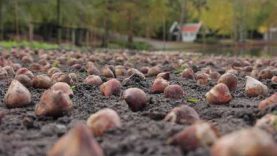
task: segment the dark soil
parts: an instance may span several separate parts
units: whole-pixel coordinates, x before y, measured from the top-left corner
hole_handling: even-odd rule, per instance
[[[245,82],[244,75],[240,75],[238,89],[232,93],[234,99],[227,105],[218,106],[216,105],[212,106],[207,104],[204,96],[216,82],[212,82],[207,86],[198,86],[195,81],[183,79],[179,75],[171,73],[170,84],[178,84],[182,86],[186,93],[186,97],[182,100],[174,100],[166,99],[163,94],[150,94],[149,90],[154,78],[147,78],[146,81],[137,81],[122,87],[122,90],[132,87],[137,87],[142,89],[149,95],[149,104],[143,111],[137,112],[132,112],[124,101],[119,96],[105,97],[101,95],[98,87],[82,84],[82,80],[87,75],[82,72],[78,72],[81,76],[80,81],[75,85],[73,98],[74,108],[70,114],[57,118],[53,118],[49,117],[41,118],[36,117],[34,113],[34,106],[39,100],[41,95],[44,90],[40,89],[29,88],[32,94],[33,105],[28,107],[23,108],[9,109],[3,104],[3,99],[0,103],[0,112],[4,113],[0,127],[0,156],[36,156],[45,155],[55,142],[77,122],[85,122],[88,117],[93,113],[103,108],[109,107],[117,111],[122,119],[123,126],[118,129],[111,130],[101,137],[97,137],[98,142],[101,144],[106,156],[209,156],[209,149],[199,148],[188,153],[183,153],[178,147],[166,144],[166,140],[171,136],[188,126],[168,123],[162,120],[166,114],[173,108],[181,104],[187,104],[194,108],[199,114],[201,118],[215,124],[223,135],[242,128],[253,126],[256,120],[265,114],[257,109],[257,104],[266,97],[248,98],[244,93],[244,88]],[[8,87],[8,81],[2,81],[0,84],[0,97],[2,100]],[[271,87],[270,81],[263,81],[270,89],[270,94],[277,91]],[[62,70],[66,72],[73,71],[70,67],[62,66]],[[190,98],[197,98],[199,101],[195,103],[186,102]],[[173,69],[167,64],[163,64],[163,70],[169,70]],[[139,67],[150,64],[144,63],[134,66]],[[118,79],[122,81],[123,77]],[[108,63],[113,64],[113,62]]]

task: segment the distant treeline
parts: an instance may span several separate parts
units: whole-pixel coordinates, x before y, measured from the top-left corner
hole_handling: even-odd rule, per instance
[[[134,36],[140,36],[150,38],[165,39],[169,38],[168,29],[175,20],[179,23],[196,22],[203,22],[203,33],[227,38],[231,38],[236,41],[243,41],[248,38],[252,38],[256,33],[266,33],[270,27],[277,26],[277,0],[0,0],[0,39],[13,40],[25,39],[32,40],[43,40],[57,42],[70,42],[79,45],[98,45],[106,46],[115,34],[119,34],[126,35],[127,40],[131,45]]]

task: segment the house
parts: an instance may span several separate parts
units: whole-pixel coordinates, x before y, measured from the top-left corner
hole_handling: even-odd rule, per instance
[[[269,41],[277,41],[277,27],[273,27],[271,28],[266,32],[264,34],[264,40]]]
[[[169,33],[177,39],[175,40],[180,40],[184,42],[193,42],[197,39],[197,35],[199,32],[202,25],[201,23],[191,23],[185,24],[181,26],[176,22],[174,22],[169,31],[171,32]]]

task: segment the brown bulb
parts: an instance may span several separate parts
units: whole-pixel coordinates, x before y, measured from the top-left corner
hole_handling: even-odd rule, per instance
[[[101,80],[100,76],[94,75],[89,75],[84,81],[84,83],[90,85],[94,85],[98,86],[102,84],[102,78]]]
[[[51,89],[56,91],[60,91],[65,94],[69,96],[70,97],[74,96],[73,95],[73,92],[71,88],[67,83],[62,82],[58,82],[54,84],[51,88]]]
[[[166,80],[162,78],[156,78],[153,83],[151,88],[151,92],[154,93],[163,93],[165,89],[169,84],[170,83]]]
[[[161,70],[159,66],[153,66],[155,67],[151,67],[148,69],[147,76],[151,77],[156,76],[160,73],[161,73]]]
[[[165,121],[173,123],[182,124],[191,124],[195,123],[195,122],[200,120],[200,118],[197,112],[191,107],[185,105],[181,105],[181,106],[176,107],[171,110],[166,116],[164,120]]]
[[[169,145],[170,144],[179,146],[182,150],[186,152],[197,149],[197,148],[202,147],[206,147],[206,148],[211,146],[215,143],[218,138],[219,135],[217,130],[210,124],[205,122],[201,122],[197,123],[194,123],[196,124],[190,126],[182,131],[176,134],[168,140]]]
[[[126,102],[131,110],[135,112],[138,111],[139,111],[146,107],[147,103],[147,97],[144,91],[138,88],[130,88],[126,90],[123,93],[123,97]]]
[[[200,73],[202,74],[197,74],[196,76],[196,80],[198,85],[203,85],[204,86],[208,85],[209,79],[209,75],[205,73]]]
[[[61,70],[60,69],[56,67],[53,67],[49,69],[47,73],[51,78],[53,74],[57,73],[61,73]]]
[[[18,75],[16,75],[14,79],[17,80],[22,84],[27,87],[31,87],[32,85],[32,79],[26,75],[22,74]]]
[[[15,80],[13,80],[10,85],[4,97],[4,101],[5,105],[9,108],[23,107],[29,105],[31,102],[31,94],[28,89],[23,86],[19,81]]]
[[[119,115],[114,110],[107,108],[105,109],[103,109],[93,114],[89,117],[87,121],[87,125],[91,130],[95,137],[96,136],[100,136],[104,134],[108,130],[116,128],[121,127],[121,123]]]
[[[46,75],[38,75],[34,77],[32,81],[32,84],[34,88],[38,88],[47,89],[51,87],[52,83],[51,78]]]
[[[272,73],[271,69],[264,69],[260,71],[258,75],[258,77],[260,80],[263,79],[271,79],[273,77],[273,73]]]
[[[209,78],[214,81],[218,81],[218,80],[220,77],[221,76],[218,72],[214,71],[209,74]]]
[[[273,76],[271,80],[273,84],[274,83],[277,84],[277,76]]]
[[[86,125],[78,123],[78,124],[73,127],[70,131],[59,139],[49,151],[47,155],[48,156],[104,156],[104,152],[91,133],[89,129]]]
[[[247,95],[247,96],[251,97],[255,97],[261,95],[266,95],[268,92],[268,87],[259,81],[249,76],[246,76],[246,82],[245,91]]]
[[[193,70],[190,68],[186,68],[181,74],[182,77],[188,79],[195,79],[195,75]]]
[[[268,114],[264,116],[256,122],[255,127],[259,128],[266,131],[271,134],[273,135],[277,134],[277,115],[272,114]]]
[[[264,110],[268,107],[272,106],[273,105],[277,105],[277,92],[275,93],[268,98],[267,98],[264,100],[260,102],[258,106],[259,110],[263,111]]]
[[[114,78],[115,76],[112,70],[107,66],[105,66],[102,70],[102,75],[107,78]]]
[[[263,131],[258,129],[253,128],[251,129],[245,129],[228,134],[219,139],[214,145],[211,150],[211,155],[214,156],[276,156],[277,154],[277,146],[273,139],[272,139],[270,135]]]
[[[224,83],[220,83],[215,86],[205,95],[207,100],[209,104],[216,104],[220,105],[222,104],[226,104],[231,101],[232,97],[228,88]]]
[[[25,68],[21,68],[16,71],[16,75],[22,75],[20,74],[25,75],[27,76],[31,79],[35,76],[33,74],[29,69]]]
[[[166,80],[169,80],[170,78],[170,73],[168,72],[161,72],[163,73],[159,73],[156,78],[162,78]]]
[[[115,66],[115,73],[116,77],[125,76],[127,72],[124,66]]]
[[[35,114],[38,116],[51,116],[56,117],[61,116],[65,113],[68,113],[72,108],[72,101],[71,101],[69,96],[61,91],[60,90],[48,89],[50,90],[46,90],[42,95],[38,104],[36,105],[35,110]]]
[[[116,79],[110,79],[110,80],[104,83],[100,86],[100,90],[101,92],[104,96],[119,95],[120,93],[121,83]]]
[[[227,73],[225,74],[224,74],[219,78],[218,83],[222,83],[226,84],[230,91],[232,91],[236,89],[237,88],[238,80],[236,76],[233,74]]]
[[[185,93],[181,86],[180,85],[176,85],[177,84],[173,85],[168,85],[164,90],[164,94],[166,98],[177,99],[182,99],[184,97]]]

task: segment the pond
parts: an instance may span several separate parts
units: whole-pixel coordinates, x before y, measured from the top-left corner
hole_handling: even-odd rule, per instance
[[[258,46],[218,46],[206,47],[202,47],[199,49],[195,49],[194,52],[198,52],[203,54],[206,55],[215,55],[234,56],[245,56],[264,57],[273,57],[277,56],[277,45],[260,45]]]

